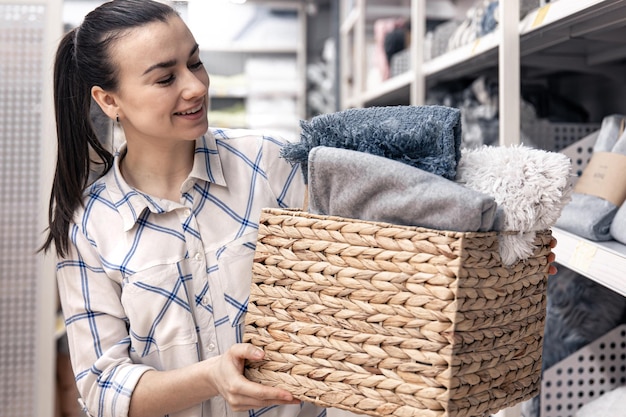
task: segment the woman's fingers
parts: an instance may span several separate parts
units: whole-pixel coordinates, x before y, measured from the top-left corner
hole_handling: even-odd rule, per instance
[[[559,271],[553,263],[555,262],[556,258],[555,252],[551,252],[548,257],[548,261],[550,264],[548,274],[550,275],[554,275]],[[557,244],[557,241],[553,236],[550,242],[550,246],[551,248],[555,248]]]
[[[215,377],[220,382],[218,390],[234,411],[241,411],[273,405],[298,404],[299,400],[293,398],[292,394],[285,390],[275,387],[267,386],[250,381],[243,376],[244,365],[246,360],[257,361],[263,359],[264,352],[251,344],[235,344],[220,358],[219,369]]]

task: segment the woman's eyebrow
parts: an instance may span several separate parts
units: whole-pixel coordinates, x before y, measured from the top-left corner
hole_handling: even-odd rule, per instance
[[[151,66],[145,71],[144,71],[143,75],[145,75],[152,71],[156,69],[163,68],[168,68],[172,67],[176,65],[176,61],[177,60],[174,59],[155,64]],[[192,48],[189,54],[189,57],[193,56],[198,50],[200,46],[196,43]]]

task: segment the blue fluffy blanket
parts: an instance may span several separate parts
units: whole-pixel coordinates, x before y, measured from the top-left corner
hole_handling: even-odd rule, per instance
[[[459,109],[443,106],[389,106],[352,109],[317,116],[308,121],[301,121],[301,142],[287,144],[282,151],[282,156],[288,161],[301,164],[303,176],[308,183],[307,172],[308,154],[313,147],[322,146],[348,149],[380,156],[399,161],[451,180],[455,178],[457,165],[460,158],[461,134],[461,114]]]

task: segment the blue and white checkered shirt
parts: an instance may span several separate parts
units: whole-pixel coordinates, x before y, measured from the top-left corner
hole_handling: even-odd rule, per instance
[[[58,282],[76,380],[88,412],[94,416],[127,416],[131,394],[141,375],[149,369],[168,370],[183,367],[223,353],[233,344],[242,341],[243,319],[249,295],[253,258],[260,212],[263,207],[301,207],[305,191],[299,166],[294,166],[279,157],[282,141],[243,130],[212,130],[197,141],[192,171],[182,186],[180,203],[153,197],[132,189],[120,175],[118,155],[112,169],[90,187],[70,229],[71,246],[68,255],[58,261]],[[234,413],[220,396],[169,417],[212,416],[316,417],[325,415],[325,411],[310,404],[271,407],[244,413]]]

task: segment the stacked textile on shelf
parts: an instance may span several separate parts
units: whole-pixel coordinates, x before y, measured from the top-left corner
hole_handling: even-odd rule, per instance
[[[288,161],[301,163],[304,176],[309,185],[309,209],[312,213],[456,231],[498,231],[502,261],[506,266],[532,254],[535,232],[551,228],[571,196],[570,161],[565,155],[522,146],[506,148],[485,146],[470,150],[460,150],[461,129],[458,109],[441,106],[397,106],[355,109],[314,117],[310,122],[302,122],[301,142],[286,145],[282,154]]]
[[[476,40],[495,31],[499,24],[499,0],[476,0],[473,5],[469,7],[463,20],[451,20],[440,24],[427,34],[427,38],[432,38],[432,43],[426,45],[425,56],[434,58],[447,52],[467,45]],[[522,0],[520,3],[520,19],[522,19],[531,11],[540,7],[540,0]]]
[[[617,217],[624,196],[620,197],[619,183],[611,183],[611,180],[603,179],[598,182],[598,186],[589,186],[587,182],[582,181],[588,178],[595,179],[603,177],[605,172],[596,171],[596,165],[592,165],[594,158],[610,158],[610,165],[615,157],[626,156],[626,132],[623,128],[626,124],[626,116],[617,114],[604,117],[593,149],[592,160],[583,172],[583,175],[577,184],[570,203],[564,207],[562,214],[556,223],[557,227],[593,241],[606,241],[614,238],[624,243],[626,242],[626,209]],[[615,166],[614,170],[622,177],[621,183],[623,184],[623,175],[619,166]],[[603,166],[609,164],[602,162]],[[623,161],[621,166],[626,166]]]
[[[617,210],[610,227],[610,234],[612,238],[623,244],[626,244],[626,205],[622,203]],[[616,152],[622,155],[626,155],[626,131],[619,138],[612,151],[612,152]],[[614,185],[618,188],[617,192],[623,193],[626,188],[625,179],[623,175],[624,171],[622,167],[622,172],[621,183]],[[626,120],[626,116],[622,116],[624,121]]]
[[[622,204],[617,211],[613,220],[611,223],[610,232],[612,238],[618,241],[623,244],[626,244],[626,205]]]

